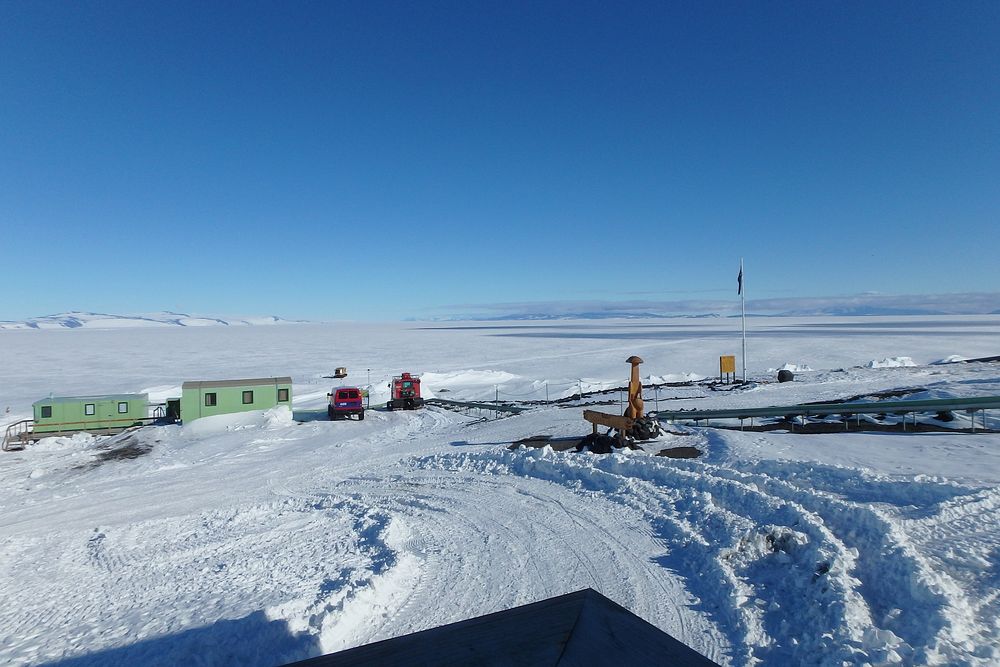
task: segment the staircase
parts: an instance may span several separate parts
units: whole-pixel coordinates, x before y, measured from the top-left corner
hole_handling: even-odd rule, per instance
[[[13,423],[7,426],[2,442],[2,451],[12,451],[23,450],[26,443],[33,439],[32,435],[33,419],[26,419]]]

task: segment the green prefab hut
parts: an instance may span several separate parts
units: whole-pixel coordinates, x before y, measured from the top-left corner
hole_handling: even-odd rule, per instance
[[[291,408],[292,392],[291,377],[274,377],[270,378],[188,382],[183,383],[180,409],[182,422],[189,422],[202,417],[256,410],[263,410],[282,405]]]
[[[35,433],[51,433],[81,431],[100,434],[114,433],[136,425],[141,425],[148,416],[148,394],[122,394],[116,395],[73,397],[52,397],[37,401],[33,404],[34,422],[31,429]]]

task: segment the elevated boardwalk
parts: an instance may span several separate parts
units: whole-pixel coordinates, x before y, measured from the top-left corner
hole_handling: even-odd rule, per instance
[[[688,410],[658,411],[655,416],[660,422],[695,421],[706,421],[726,419],[783,418],[808,417],[823,418],[833,415],[848,417],[864,414],[888,414],[904,416],[910,414],[964,411],[973,416],[973,430],[975,426],[975,413],[991,409],[1000,409],[1000,396],[986,396],[988,397],[887,401],[802,404],[753,408],[749,407],[709,410]]]
[[[436,398],[425,400],[425,405],[436,405],[447,409],[463,411],[473,409],[506,413],[511,414],[519,414],[529,408],[514,406],[509,404],[499,403],[460,401]]]

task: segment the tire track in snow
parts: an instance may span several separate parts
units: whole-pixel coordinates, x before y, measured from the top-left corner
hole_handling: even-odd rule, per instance
[[[599,496],[582,501],[571,493],[536,480],[509,480],[490,475],[455,475],[417,469],[397,479],[351,479],[338,486],[338,492],[349,493],[354,502],[385,508],[430,546],[431,557],[421,557],[421,575],[407,601],[388,619],[374,619],[396,634],[416,631],[590,586],[686,635],[682,606],[691,601],[652,558],[659,552],[650,532],[628,508],[617,507]],[[718,644],[702,638],[706,652],[720,653]],[[420,487],[433,488],[433,496],[422,496]],[[497,577],[497,570],[510,572],[510,577]],[[377,632],[366,641],[385,638]]]
[[[699,462],[665,461],[638,456],[588,457],[522,450],[429,457],[419,464],[425,468],[533,477],[573,489],[578,493],[598,494],[641,510],[672,551],[662,562],[688,576],[690,590],[703,598],[703,606],[721,626],[734,645],[745,647],[733,657],[738,664],[824,661],[830,664],[890,661],[909,663],[960,662],[971,655],[962,635],[970,621],[960,586],[948,585],[900,528],[914,509],[905,504],[918,499],[937,505],[976,490],[934,480],[905,484],[889,479],[857,479],[863,472],[791,462],[767,462],[738,471]],[[787,623],[784,614],[809,617],[809,622]],[[794,636],[803,626],[814,629],[811,636]],[[848,500],[825,489],[846,488]],[[877,498],[884,498],[888,509],[871,504]],[[994,500],[986,499],[982,513],[992,509]],[[992,611],[993,599],[984,604]]]
[[[748,465],[750,472],[719,468],[713,472],[731,479],[751,478],[769,495],[792,499],[822,518],[823,522],[852,553],[854,560],[851,574],[861,580],[856,589],[863,597],[878,629],[891,632],[906,642],[899,650],[913,650],[912,660],[919,664],[933,660],[942,642],[948,643],[956,640],[952,629],[965,625],[967,604],[964,594],[947,576],[935,571],[902,531],[902,517],[917,511],[909,502],[921,501],[921,512],[927,512],[943,499],[950,499],[964,492],[958,485],[916,481],[907,483],[826,466],[784,461],[786,480],[755,471],[760,466],[774,473],[776,462],[770,461],[762,466]],[[861,502],[843,499],[840,495],[824,490],[843,487],[848,497],[861,497]],[[871,504],[878,498],[883,498],[881,503]]]
[[[942,503],[940,513],[905,524],[901,527],[929,562],[929,569],[941,579],[941,585],[954,590],[955,603],[952,615],[953,640],[966,648],[968,653],[996,664],[1000,662],[1000,547],[990,536],[1000,532],[1000,489],[990,488]]]

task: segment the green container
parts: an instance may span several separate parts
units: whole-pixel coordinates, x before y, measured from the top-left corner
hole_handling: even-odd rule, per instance
[[[290,377],[274,377],[272,378],[187,382],[182,384],[181,411],[181,420],[186,423],[202,417],[268,409],[281,405],[291,408],[292,394],[292,383]]]
[[[33,404],[34,420],[32,431],[36,433],[47,433],[81,431],[96,432],[118,430],[142,424],[142,420],[148,418],[148,394],[121,394],[115,395],[72,397],[52,397],[37,401]]]

